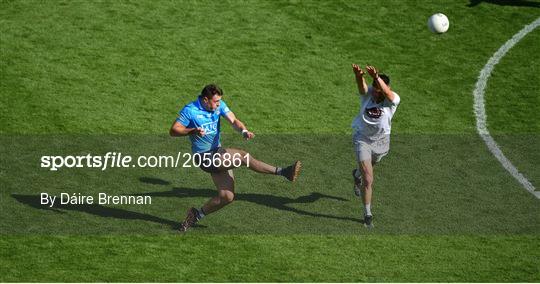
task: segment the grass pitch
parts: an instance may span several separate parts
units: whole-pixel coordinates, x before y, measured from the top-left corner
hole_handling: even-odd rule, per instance
[[[540,282],[540,202],[521,188],[490,154],[476,133],[471,94],[479,72],[492,54],[514,34],[539,16],[538,0],[519,5],[498,1],[471,5],[466,1],[441,1],[303,2],[293,1],[233,2],[68,2],[1,1],[0,8],[1,172],[1,281],[221,281],[318,281],[322,282],[399,281]],[[259,158],[282,166],[297,158],[305,163],[299,182],[292,184],[275,177],[257,175],[245,169],[237,170],[237,202],[206,218],[185,236],[173,231],[189,206],[199,206],[215,192],[208,175],[197,169],[115,169],[102,172],[90,169],[62,169],[55,173],[38,167],[41,155],[72,155],[118,151],[131,155],[170,154],[189,150],[188,140],[165,137],[178,109],[188,102],[210,81],[222,85],[228,106],[259,136],[245,143],[224,124],[223,145],[244,148]],[[519,43],[497,64],[485,94],[489,128],[507,156],[538,187],[539,119],[538,110],[540,30],[534,30]],[[350,63],[373,64],[392,77],[392,87],[403,99],[394,119],[391,153],[376,167],[374,205],[376,228],[369,232],[362,227],[360,201],[352,195],[350,171],[354,165],[349,124],[359,109]],[[39,204],[40,192],[67,192],[125,194],[146,194],[153,197],[152,205],[93,206],[68,205],[48,208]],[[428,16],[436,12],[446,13],[451,22],[448,34],[432,35],[425,26]]]

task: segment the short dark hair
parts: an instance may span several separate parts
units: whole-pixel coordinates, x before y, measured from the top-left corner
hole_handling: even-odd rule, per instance
[[[379,77],[384,81],[386,85],[390,85],[390,80],[389,76],[388,76],[385,74],[379,74]]]
[[[209,99],[211,99],[214,95],[223,96],[223,92],[221,88],[218,85],[214,84],[209,84],[204,87],[199,96],[200,97],[206,97]]]

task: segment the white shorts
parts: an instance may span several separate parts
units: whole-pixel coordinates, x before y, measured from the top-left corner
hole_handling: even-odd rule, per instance
[[[381,161],[383,157],[387,155],[389,151],[390,142],[389,135],[384,136],[383,138],[375,141],[371,141],[368,139],[363,139],[360,134],[356,133],[353,137],[353,141],[357,162],[360,162],[370,160],[374,163],[377,163]]]

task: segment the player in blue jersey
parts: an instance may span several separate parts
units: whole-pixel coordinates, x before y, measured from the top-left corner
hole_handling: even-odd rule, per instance
[[[190,208],[184,221],[179,230],[184,231],[198,222],[201,218],[222,208],[234,200],[234,177],[232,169],[241,166],[245,166],[258,173],[280,175],[291,181],[295,181],[299,175],[301,164],[298,160],[290,166],[283,168],[272,166],[256,159],[248,153],[239,149],[221,147],[220,138],[220,118],[224,117],[236,131],[241,132],[245,139],[250,139],[254,136],[227,106],[227,104],[222,100],[223,92],[217,85],[211,84],[204,87],[201,93],[196,100],[186,105],[179,113],[170,130],[170,136],[189,136],[192,146],[193,160],[204,172],[209,172],[218,191],[217,196],[212,198],[199,209]]]

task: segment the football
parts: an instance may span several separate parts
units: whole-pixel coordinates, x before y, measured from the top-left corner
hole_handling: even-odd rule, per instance
[[[448,30],[449,26],[449,21],[446,15],[445,15],[441,13],[436,13],[429,17],[427,24],[431,32],[440,34],[444,33]]]

